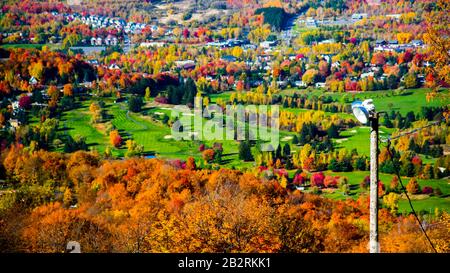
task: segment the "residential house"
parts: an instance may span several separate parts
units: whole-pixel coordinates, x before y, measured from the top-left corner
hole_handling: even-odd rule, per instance
[[[326,84],[325,82],[317,82],[315,85],[316,88],[325,88]]]
[[[39,82],[38,81],[34,76],[32,76],[29,81],[29,84],[34,85],[35,85]]]
[[[419,47],[423,46],[423,41],[421,40],[413,40],[409,43],[415,47]]]
[[[294,84],[295,86],[301,88],[301,87],[305,87],[306,89],[307,85],[304,81],[295,81]]]
[[[231,55],[224,55],[226,56],[222,56],[221,59],[222,60],[226,62],[236,62],[237,60],[237,58]]]
[[[353,14],[351,18],[354,20],[360,20],[364,18],[367,18],[367,13],[357,13]]]
[[[278,41],[264,41],[260,43],[260,47],[264,49],[269,49],[275,46],[276,46],[277,42]]]
[[[308,27],[317,27],[317,25],[316,20],[311,17],[308,17],[305,22],[305,25]]]
[[[184,60],[182,61],[175,61],[175,64],[179,69],[183,69],[187,70],[195,68],[196,62],[192,60]]]
[[[115,64],[111,64],[109,67],[110,70],[117,70],[121,68],[116,64],[114,63]]]
[[[330,44],[335,43],[337,42],[333,39],[325,39],[327,40],[323,40],[318,43],[319,44]]]

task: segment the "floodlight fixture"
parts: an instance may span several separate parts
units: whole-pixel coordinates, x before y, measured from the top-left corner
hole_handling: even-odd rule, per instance
[[[370,118],[375,116],[375,107],[372,99],[367,99],[362,102],[360,101],[356,101],[352,103],[352,109],[353,113],[358,120],[359,121],[364,124],[368,124]]]

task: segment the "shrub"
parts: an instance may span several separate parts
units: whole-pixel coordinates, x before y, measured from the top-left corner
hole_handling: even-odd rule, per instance
[[[311,176],[311,186],[313,187],[317,187],[322,188],[324,185],[324,181],[325,177],[323,173],[321,171],[320,173],[316,173]]]
[[[296,185],[304,185],[306,183],[307,179],[307,178],[306,174],[302,173],[298,174],[296,174],[294,178],[293,183]]]
[[[391,181],[390,186],[391,187],[389,187],[391,191],[398,191],[399,187],[399,181],[397,176],[394,176]]]
[[[422,190],[422,193],[425,194],[432,194],[433,192],[433,188],[429,186],[425,186]]]
[[[199,147],[199,152],[203,152],[204,151],[206,147],[205,148],[205,144],[201,144]]]
[[[204,150],[202,154],[203,158],[206,162],[211,162],[214,158],[215,153],[213,149],[207,149],[205,150]]]
[[[439,196],[443,195],[442,194],[442,192],[440,188],[438,187],[437,186],[434,190],[434,195]]]
[[[370,177],[368,176],[366,176],[360,184],[360,186],[362,189],[366,189],[369,188],[370,182]]]
[[[336,188],[337,186],[337,178],[332,176],[326,176],[324,180],[324,186],[328,188]]]
[[[167,104],[169,102],[167,98],[163,96],[159,96],[155,98],[154,101],[158,103],[165,104]]]
[[[315,186],[316,187],[312,187],[312,193],[315,194],[320,194],[321,193],[321,189],[320,188]]]

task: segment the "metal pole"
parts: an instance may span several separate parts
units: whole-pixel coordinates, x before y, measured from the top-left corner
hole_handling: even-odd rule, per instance
[[[378,135],[379,117],[377,112],[371,119],[370,148],[370,241],[369,245],[370,249],[370,253],[378,253],[380,252],[378,240]]]

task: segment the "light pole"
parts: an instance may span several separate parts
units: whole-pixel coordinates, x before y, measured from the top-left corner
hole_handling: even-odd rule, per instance
[[[379,121],[379,113],[375,112],[375,107],[372,100],[369,99],[362,102],[360,101],[356,101],[352,103],[352,110],[355,116],[361,123],[366,124],[370,123],[371,130],[370,133],[370,240],[369,245],[370,253],[379,253],[380,251],[378,239],[378,171],[378,143]]]

